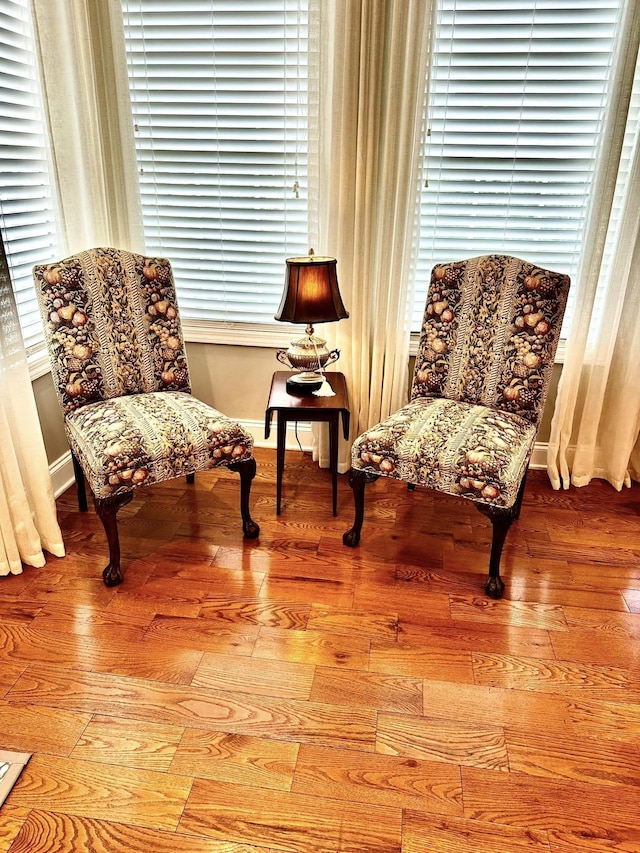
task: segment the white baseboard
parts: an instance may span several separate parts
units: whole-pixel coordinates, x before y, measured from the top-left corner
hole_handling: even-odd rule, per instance
[[[50,464],[49,469],[55,497],[59,497],[75,480],[71,452],[67,451],[56,460]]]
[[[546,469],[547,465],[547,458],[548,442],[536,442],[530,461],[529,467],[533,469]]]
[[[49,466],[54,492],[56,498],[66,490],[75,480],[70,451],[67,451]],[[276,428],[274,423],[268,440],[264,438],[264,422],[257,420],[240,420],[241,425],[254,437],[255,446],[276,449]],[[548,443],[540,442],[535,445],[529,466],[534,469],[545,469]],[[298,439],[304,451],[312,451],[312,427],[310,423],[298,423],[297,428]],[[287,430],[286,450],[300,450],[295,435],[294,425],[290,424]]]

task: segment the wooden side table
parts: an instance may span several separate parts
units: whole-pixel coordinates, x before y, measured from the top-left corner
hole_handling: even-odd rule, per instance
[[[342,414],[343,432],[344,438],[348,441],[350,416],[346,383],[343,373],[329,373],[325,375],[336,395],[331,397],[318,397],[313,395],[295,396],[288,394],[286,390],[286,381],[292,374],[287,371],[278,371],[274,373],[265,418],[265,438],[269,437],[273,413],[277,412],[277,515],[281,512],[282,483],[285,457],[285,446],[287,423],[300,421],[327,422],[329,426],[329,445],[330,467],[332,478],[333,516],[337,515],[337,479],[339,418]]]

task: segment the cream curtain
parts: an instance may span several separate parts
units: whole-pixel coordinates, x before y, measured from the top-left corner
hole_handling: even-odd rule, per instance
[[[640,40],[640,5],[631,0],[624,9],[613,83],[612,104],[603,135],[602,151],[585,242],[586,250],[574,287],[578,289],[575,315],[569,339],[552,423],[547,462],[550,480],[554,488],[587,485],[593,477],[606,479],[618,490],[640,476],[640,325],[637,320],[640,307],[640,152],[637,127],[629,125],[628,120],[634,74],[637,80],[638,47]],[[624,183],[619,182],[622,146],[629,150],[630,166],[624,169]],[[622,206],[620,216],[612,217],[614,200]],[[611,253],[611,263],[602,264],[607,252]],[[612,222],[619,222],[614,234]]]
[[[45,565],[44,549],[59,558],[65,555],[62,537],[57,521],[53,491],[17,314],[4,247],[0,244],[0,576],[22,573],[22,563],[37,567]]]
[[[345,373],[349,390],[353,437],[389,415],[406,401],[408,382],[408,353],[410,338],[410,306],[417,245],[417,204],[421,174],[421,134],[433,11],[430,0],[311,0],[309,34],[309,197],[310,243],[318,254],[336,256],[341,293],[351,318],[323,327],[322,332],[342,353],[337,368]],[[347,448],[342,447],[340,470],[349,468]],[[325,448],[320,448],[320,465],[327,465]]]
[[[112,246],[133,251],[145,251],[127,73],[121,3],[113,0],[32,0],[34,22],[51,143],[53,168],[60,204],[61,231],[65,254],[100,246]]]

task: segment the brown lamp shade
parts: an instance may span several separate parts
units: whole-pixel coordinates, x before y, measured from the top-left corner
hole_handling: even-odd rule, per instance
[[[283,297],[275,319],[281,321],[310,324],[336,321],[350,316],[344,306],[339,292],[336,268],[337,262],[335,258],[316,256],[310,253],[309,256],[285,259],[287,265]]]

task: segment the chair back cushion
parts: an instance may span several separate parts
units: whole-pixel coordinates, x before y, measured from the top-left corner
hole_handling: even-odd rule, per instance
[[[111,248],[100,248],[82,252],[59,262],[36,266],[33,273],[51,360],[55,386],[65,415],[91,402],[133,394],[160,391],[190,391],[188,370],[171,268],[168,260],[147,257]]]
[[[530,263],[510,256],[491,255],[435,266],[432,272],[412,388],[412,398],[432,396],[478,404],[520,415],[532,423],[538,423],[542,414],[563,318],[570,281],[568,276],[541,269]]]

